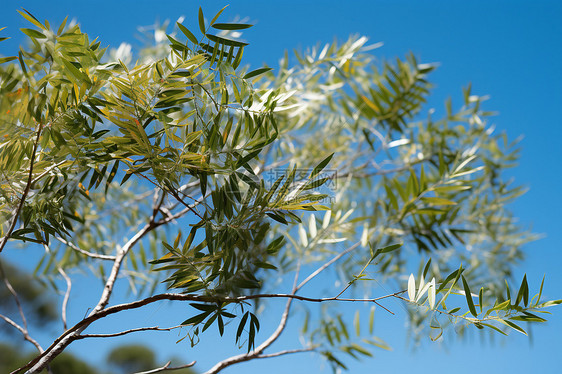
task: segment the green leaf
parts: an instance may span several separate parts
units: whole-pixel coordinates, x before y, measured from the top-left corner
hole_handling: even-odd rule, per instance
[[[525,274],[522,281],[521,285],[519,289],[517,297],[516,296],[515,306],[518,306],[522,299],[524,301],[524,305],[527,306],[528,304],[529,289],[526,277],[526,274]]]
[[[475,306],[473,302],[472,297],[469,286],[464,277],[465,276],[461,276],[464,290],[467,301],[468,306],[471,313],[475,318],[478,314],[475,308]]]
[[[257,155],[261,152],[261,148],[249,153],[245,156],[237,161],[236,165],[236,169],[237,169],[242,166],[246,165],[249,161],[257,157]]]
[[[498,319],[498,321],[508,326],[525,335],[529,335],[526,332],[526,331],[516,324],[508,320]]]
[[[27,28],[21,28],[20,30],[27,35],[32,38],[37,39],[43,39],[47,38],[44,34],[36,30]]]
[[[236,40],[226,38],[210,34],[205,34],[208,39],[216,43],[225,44],[223,45],[238,47],[243,47],[248,45],[248,43]]]
[[[87,78],[84,73],[81,72],[74,64],[67,60],[61,57],[62,58],[60,58],[66,68],[71,74],[72,76],[80,82],[87,79]]]
[[[404,244],[402,243],[396,243],[398,244],[394,244],[381,248],[377,249],[374,253],[370,261],[373,261],[379,254],[392,252],[393,251],[399,248]]]
[[[247,320],[249,315],[249,312],[246,312],[242,318],[239,324],[236,335],[236,342],[238,343],[239,340],[241,336]]]
[[[191,306],[199,310],[208,312],[209,311],[214,311],[217,309],[217,305],[207,304],[202,304],[190,303],[190,307]]]
[[[482,325],[488,327],[502,334],[507,336],[507,334],[497,327],[493,325],[481,322],[479,323]]]
[[[318,164],[313,170],[309,178],[312,179],[316,177],[327,165],[330,161],[334,155],[334,153],[332,153]]]
[[[455,284],[458,278],[462,273],[463,272],[462,265],[460,268],[454,271],[448,275],[444,281],[442,281],[439,287],[436,291],[438,293],[443,289],[444,289],[449,282],[454,279],[455,279],[454,283],[452,284]]]
[[[216,23],[211,25],[213,26],[211,27],[221,30],[240,30],[249,28],[253,26],[254,25],[248,24],[227,23]]]
[[[545,276],[544,274],[543,276],[537,299],[535,303],[537,305],[539,304],[542,294],[544,284]]]
[[[483,295],[484,289],[482,286],[479,292],[479,305],[480,311],[482,314],[483,304]]]
[[[554,300],[548,301],[538,305],[537,308],[544,308],[557,305],[562,304],[562,299],[558,299],[560,300]]]
[[[211,24],[212,26],[215,22],[226,8],[229,6],[227,5],[225,6],[215,15],[211,21]]]
[[[247,74],[244,75],[243,79],[249,79],[257,76],[272,70],[272,68],[266,67],[262,68],[260,68],[247,73]]]
[[[461,191],[468,190],[472,188],[471,186],[463,185],[450,185],[448,186],[444,186],[434,187],[429,190],[431,190],[437,193],[451,192],[456,191]]]
[[[421,277],[425,278],[429,270],[431,263],[432,259],[430,257],[426,264],[423,271],[423,276]]]
[[[447,199],[435,197],[422,197],[421,200],[426,203],[433,205],[456,205],[457,203]]]
[[[488,314],[493,311],[502,310],[503,310],[509,306],[511,301],[510,299],[509,299],[505,301],[499,304],[498,304],[489,310],[487,313]]]
[[[448,312],[451,314],[453,314],[457,312],[462,308],[459,307],[457,307],[452,309]]]
[[[206,31],[205,26],[205,22],[203,12],[201,7],[199,7],[198,18],[199,25],[201,33],[205,34]]]
[[[61,34],[64,30],[65,25],[66,27],[66,24],[68,17],[67,15],[59,27],[57,31],[57,35],[61,35]]]
[[[197,45],[199,42],[193,33],[192,34],[185,26],[178,22],[176,23],[181,32],[193,43]]]
[[[37,18],[35,17],[29,12],[26,9],[22,8],[25,12],[26,13],[19,11],[21,10],[17,10],[18,13],[24,17],[24,18],[37,27],[41,29],[45,29],[45,26],[41,24]]]
[[[11,61],[18,59],[18,57],[16,56],[10,56],[8,57],[0,57],[0,64]]]
[[[259,261],[255,263],[256,266],[260,268],[273,270],[277,270],[278,268],[275,266],[271,264],[266,262],[261,262]]]
[[[180,325],[196,325],[200,323],[206,319],[211,312],[205,312],[200,314],[199,314],[188,319],[182,322]]]

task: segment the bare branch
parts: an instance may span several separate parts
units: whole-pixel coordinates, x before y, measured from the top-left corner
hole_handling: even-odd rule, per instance
[[[115,256],[99,254],[97,253],[87,251],[64,239],[58,236],[54,236],[55,239],[68,246],[74,250],[87,256],[93,258],[105,260],[109,260],[113,261],[115,260]]]
[[[279,324],[277,328],[268,339],[261,344],[252,354],[257,355],[262,352],[274,342],[281,334],[286,326],[291,305],[293,299],[289,298],[287,302]],[[300,272],[301,263],[299,262],[297,266],[296,274],[295,275],[291,294],[293,295],[298,291],[297,285],[298,279]]]
[[[13,371],[12,374],[18,373],[30,368],[30,373],[38,372],[49,362],[73,341],[77,339],[78,334],[95,321],[105,317],[125,310],[136,309],[155,302],[163,300],[189,301],[206,302],[210,303],[223,302],[236,303],[254,299],[273,298],[288,298],[317,303],[334,301],[343,302],[375,302],[384,299],[394,297],[402,300],[409,301],[399,295],[407,291],[403,290],[401,291],[371,299],[346,299],[334,297],[324,298],[313,298],[301,296],[293,294],[261,294],[247,295],[235,297],[223,297],[189,294],[167,293],[159,294],[140,300],[128,303],[121,304],[106,308],[90,315],[72,327],[68,329],[60,336],[40,355],[24,366]]]
[[[30,336],[27,329],[21,326],[11,319],[1,314],[0,313],[0,318],[18,330],[23,335],[24,339],[32,343],[41,354],[45,352],[44,351],[40,344]]]
[[[296,349],[279,351],[279,352],[268,354],[261,354],[256,356],[255,358],[270,358],[277,357],[289,354],[299,353],[306,352],[314,351],[317,347],[310,347],[308,348]]]
[[[75,340],[78,340],[88,338],[103,338],[116,337],[125,335],[136,332],[147,331],[171,331],[171,330],[183,327],[182,325],[175,326],[166,328],[159,328],[158,326],[152,327],[146,327],[131,329],[123,331],[117,333],[105,334],[81,334],[76,336]]]
[[[153,220],[147,224],[130,239],[118,252],[116,256],[109,276],[105,284],[104,289],[96,307],[91,311],[90,316],[94,315],[105,308],[108,303],[114,287],[115,282],[119,273],[122,263],[129,251],[144,235],[152,230],[155,226]]]
[[[67,289],[64,296],[62,305],[61,310],[61,318],[63,323],[63,327],[66,331],[67,327],[67,307],[71,290],[72,286],[72,282],[70,278],[63,269],[59,265],[58,270],[59,272],[65,280],[65,281],[67,285]]]
[[[153,369],[148,371],[138,372],[133,374],[149,374],[156,373],[164,371],[171,371],[178,370],[191,367],[195,365],[196,361],[194,361],[188,364],[180,366],[174,367],[170,367],[172,361],[168,361],[165,365],[159,368]]]
[[[332,259],[321,266],[315,271],[312,273],[303,281],[298,285],[296,290],[298,291],[300,289],[307,283],[332,264],[348,253],[350,252],[359,246],[360,242],[358,242],[353,245],[340,253],[333,258]]]
[[[23,328],[24,328],[26,332],[28,328],[27,325],[27,320],[26,320],[24,312],[17,293],[9,281],[5,273],[1,261],[0,264],[0,275],[3,279],[4,283],[9,291],[13,296],[17,306],[23,324]]]
[[[32,184],[34,184],[40,180],[43,177],[49,173],[54,169],[58,167],[67,162],[69,161],[65,159],[65,160],[59,162],[46,168],[43,173],[42,173],[37,176],[32,180]]]
[[[56,265],[58,271],[64,279],[67,285],[67,289],[64,296],[62,305],[61,310],[61,317],[63,324],[64,329],[67,330],[67,318],[66,320],[67,312],[67,307],[71,289],[72,287],[72,283],[70,278],[59,264]],[[46,253],[52,256],[52,253],[49,246],[45,243],[43,243],[44,248]]]

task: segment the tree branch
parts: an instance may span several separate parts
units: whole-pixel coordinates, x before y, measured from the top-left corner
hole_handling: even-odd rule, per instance
[[[93,258],[105,260],[109,260],[113,261],[115,260],[115,256],[100,254],[92,252],[90,252],[80,248],[71,242],[68,241],[58,236],[54,236],[55,239],[68,246],[74,250],[87,256]]]
[[[16,226],[21,210],[23,206],[31,188],[33,180],[33,174],[34,164],[41,133],[43,128],[43,124],[39,124],[37,132],[36,139],[34,143],[33,150],[30,159],[30,165],[27,182],[23,192],[19,203],[15,210],[13,218],[11,223],[4,237],[0,241],[0,253],[1,253]]]
[[[188,364],[180,366],[174,367],[170,367],[172,361],[168,361],[165,365],[159,368],[153,369],[148,371],[138,372],[133,374],[149,374],[156,373],[164,371],[171,371],[178,370],[191,367],[195,365],[196,361],[194,361]]]
[[[127,242],[118,252],[116,256],[109,276],[105,284],[104,289],[96,307],[92,311],[89,316],[92,316],[104,309],[108,303],[114,287],[115,282],[119,273],[122,263],[129,251],[144,235],[152,230],[155,225],[153,221],[150,221]]]
[[[0,318],[18,330],[23,335],[24,339],[32,343],[41,354],[45,352],[44,351],[40,344],[30,336],[27,329],[22,327],[11,319],[1,314],[0,313]]]
[[[164,300],[187,301],[191,301],[213,303],[220,302],[237,303],[249,300],[268,298],[289,298],[304,301],[321,303],[333,301],[346,302],[375,302],[386,298],[395,297],[407,301],[409,301],[399,295],[406,291],[401,291],[371,299],[347,299],[334,297],[322,298],[313,298],[301,296],[293,294],[257,294],[234,297],[223,297],[189,294],[167,293],[159,294],[137,301],[117,305],[103,309],[85,318],[72,327],[68,329],[51,344],[43,353],[21,368],[14,370],[11,374],[19,373],[25,370],[30,369],[27,373],[33,373],[38,372],[49,362],[67,346],[73,341],[77,339],[78,334],[95,321],[105,317],[125,310],[136,309],[155,302]]]
[[[156,222],[154,211],[149,222],[130,239],[118,252],[114,258],[114,262],[110,273],[99,301],[88,317],[81,321],[72,328],[67,330],[55,340],[48,349],[25,366],[13,372],[17,372],[27,369],[29,373],[35,373],[40,371],[69,345],[85,329],[94,321],[108,314],[103,312],[108,303],[123,261],[131,248],[148,233],[156,228],[182,216],[193,209],[189,206],[172,216],[166,217]],[[156,212],[165,199],[161,199],[156,210]],[[200,202],[197,200],[194,206]]]
[[[62,305],[61,310],[61,318],[63,323],[63,327],[65,331],[67,328],[67,307],[71,290],[72,286],[72,282],[70,278],[63,269],[59,265],[58,270],[59,272],[65,280],[65,281],[67,285],[67,289],[64,296]]]
[[[75,340],[79,340],[87,338],[103,338],[116,337],[125,335],[136,332],[147,331],[171,331],[171,330],[183,327],[182,325],[172,327],[164,328],[159,328],[158,326],[152,327],[146,327],[131,329],[123,331],[117,333],[105,334],[81,334],[76,336]]]
[[[255,358],[270,358],[282,356],[284,355],[297,353],[308,352],[312,351],[316,349],[316,347],[310,347],[308,348],[295,349],[289,350],[285,350],[274,353],[268,354],[261,354],[256,356]]]
[[[312,273],[303,281],[297,286],[297,291],[300,289],[307,283],[332,264],[348,253],[350,252],[359,246],[360,242],[358,242],[353,245],[340,253],[333,258],[332,259],[321,266],[315,271]]]
[[[23,324],[23,328],[27,331],[27,321],[20,301],[17,293],[9,281],[5,273],[1,261],[0,264],[0,275],[3,279],[5,285],[14,298],[15,301]]]

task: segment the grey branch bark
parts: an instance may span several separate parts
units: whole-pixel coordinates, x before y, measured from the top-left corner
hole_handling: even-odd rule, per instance
[[[147,371],[139,372],[133,374],[150,374],[157,373],[165,371],[170,371],[179,370],[184,368],[188,368],[194,366],[196,362],[194,361],[188,364],[180,366],[175,367],[171,367],[171,361],[168,361],[164,366]]]

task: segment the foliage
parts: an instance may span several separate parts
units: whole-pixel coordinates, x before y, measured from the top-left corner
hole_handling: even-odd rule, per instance
[[[88,270],[105,283],[99,301],[85,318],[67,329],[63,302],[64,330],[54,343],[19,371],[38,372],[75,340],[93,337],[84,331],[99,319],[162,300],[188,301],[192,308],[178,322],[192,345],[213,325],[223,336],[228,322],[233,321],[236,343],[246,348],[242,354],[220,361],[208,374],[250,359],[307,351],[321,353],[335,369],[346,365],[341,353],[355,358],[372,355],[370,347],[389,348],[384,341],[373,335],[373,315],[356,314],[352,328],[336,309],[341,302],[362,300],[386,309],[384,299],[399,299],[411,306],[410,322],[415,333],[429,327],[435,341],[448,323],[503,333],[510,329],[525,333],[519,322],[537,323],[545,320],[537,314],[562,300],[541,302],[541,291],[532,299],[526,277],[517,289],[509,289],[513,268],[523,259],[522,246],[534,237],[519,227],[506,205],[524,191],[503,179],[502,171],[517,162],[517,146],[488,124],[481,98],[465,88],[463,104],[457,111],[449,100],[440,119],[425,108],[431,89],[429,75],[436,66],[418,63],[413,55],[379,64],[362,37],[295,54],[294,64],[287,55],[274,72],[268,66],[249,71],[240,64],[247,43],[235,37],[250,24],[217,22],[221,12],[207,22],[200,8],[198,19],[200,36],[179,22],[171,35],[157,28],[154,44],[141,51],[138,63],[129,65],[125,47],[111,53],[114,59],[104,60],[105,49],[74,25],[61,24],[56,30],[25,11],[20,12],[34,27],[22,29],[31,45],[0,61],[0,183],[1,252],[9,240],[23,242],[30,252],[40,245],[45,251],[35,266],[37,275],[58,287],[65,281],[64,300],[68,300],[73,273]],[[331,304],[322,310],[322,318],[305,319],[303,348],[264,354],[284,330],[293,300]],[[275,297],[288,300],[277,330],[259,345],[260,316],[257,305]],[[337,261],[335,273],[346,286],[327,295],[301,296],[298,291]],[[124,304],[108,306],[118,277],[127,278],[136,298]],[[374,294],[373,281],[384,283],[396,291],[383,295]],[[106,337],[142,331],[176,329],[142,327]],[[294,278],[294,286],[288,291],[278,279]],[[161,281],[177,293],[162,293]],[[313,272],[301,281],[300,269]],[[26,339],[33,342],[26,329],[20,329]],[[419,260],[419,270],[408,277]]]

